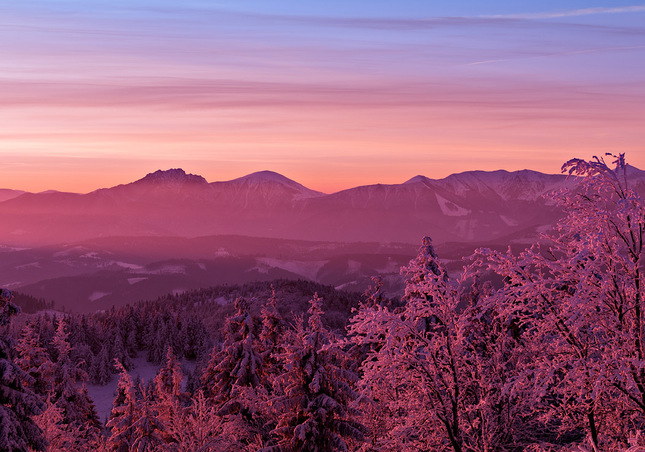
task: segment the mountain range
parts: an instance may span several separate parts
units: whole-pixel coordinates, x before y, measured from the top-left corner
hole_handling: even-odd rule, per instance
[[[229,181],[208,183],[202,176],[187,174],[181,168],[153,172],[134,182],[84,194],[55,192],[30,193],[0,189],[0,285],[82,312],[100,310],[130,302],[216,285],[282,278],[311,280],[343,289],[362,291],[372,284],[371,276],[380,275],[388,295],[400,295],[404,284],[399,270],[415,255],[423,236],[430,235],[449,271],[457,272],[463,266],[462,258],[481,246],[505,250],[509,245],[519,250],[553,225],[563,214],[547,194],[577,184],[577,179],[528,171],[471,171],[436,180],[419,175],[401,184],[361,186],[331,194],[317,192],[274,172],[264,171]],[[629,167],[629,180],[641,193],[645,193],[645,172]]]
[[[153,172],[134,182],[83,194],[56,192],[28,193],[10,190],[0,190],[0,244],[23,247],[75,242],[99,237],[122,236],[160,236],[193,237],[228,234],[273,238],[343,242],[419,243],[423,236],[430,235],[436,243],[490,241],[518,235],[534,236],[537,231],[554,223],[561,214],[545,194],[575,183],[574,179],[527,170],[511,172],[503,171],[473,171],[456,174],[438,180],[417,176],[401,184],[379,184],[357,187],[330,194],[317,192],[274,172],[262,171],[229,181],[208,183],[202,176],[185,173],[181,168]],[[645,172],[632,168],[629,174],[645,187]]]

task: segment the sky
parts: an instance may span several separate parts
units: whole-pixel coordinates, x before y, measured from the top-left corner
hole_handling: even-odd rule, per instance
[[[437,179],[466,170],[529,169],[556,174],[567,159],[624,152],[630,164],[645,170],[645,3],[616,1],[420,0],[328,0],[321,2],[286,0],[56,0],[23,0],[3,5],[0,24],[0,188],[86,192],[133,181],[152,171],[179,167],[212,181],[228,180],[257,171],[272,169],[311,188],[328,193],[359,185],[403,182],[418,174]]]

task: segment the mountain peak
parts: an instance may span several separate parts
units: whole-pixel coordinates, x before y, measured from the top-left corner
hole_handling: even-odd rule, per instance
[[[406,184],[412,184],[420,182],[425,182],[429,180],[426,176],[421,175],[417,175],[403,183]]]
[[[207,181],[202,176],[191,174],[187,174],[182,168],[172,168],[174,169],[162,170],[158,170],[153,173],[148,174],[137,182],[146,183],[178,184],[182,184],[186,183],[193,184],[207,184]]]
[[[254,181],[261,182],[276,182],[290,185],[296,182],[276,172],[265,170],[252,173],[242,177],[238,179],[241,180]]]
[[[312,190],[295,181],[284,176],[276,172],[265,170],[252,173],[230,181],[226,182],[241,186],[252,187],[282,187],[294,192],[297,193],[296,198],[310,197],[314,197],[322,195],[322,193]],[[221,184],[217,182],[213,184]]]

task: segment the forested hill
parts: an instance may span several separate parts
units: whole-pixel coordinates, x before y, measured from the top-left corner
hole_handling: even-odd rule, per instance
[[[305,314],[308,308],[308,302],[316,293],[323,299],[323,322],[329,328],[343,334],[353,308],[357,308],[364,294],[338,290],[331,286],[304,280],[280,280],[255,282],[241,285],[221,285],[209,288],[189,291],[178,294],[169,294],[154,301],[138,303],[145,306],[176,310],[194,315],[201,319],[212,333],[217,334],[223,325],[226,317],[234,312],[234,300],[241,297],[250,301],[250,313],[259,317],[261,310],[272,296],[276,298],[277,309],[281,316],[289,321],[293,321],[296,316]]]

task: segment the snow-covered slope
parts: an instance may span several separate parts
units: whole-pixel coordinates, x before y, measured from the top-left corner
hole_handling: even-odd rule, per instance
[[[260,171],[226,182],[216,182],[212,185],[221,184],[229,184],[248,189],[256,189],[265,193],[273,191],[279,188],[285,191],[291,191],[297,199],[322,196],[325,194],[310,189],[278,173],[271,171]]]
[[[562,213],[546,200],[548,193],[577,183],[577,178],[544,174],[533,171],[473,171],[456,174],[437,180],[418,175],[402,184],[377,184],[358,187],[327,195],[310,189],[275,172],[263,171],[227,181],[209,183],[201,176],[189,174],[178,168],[156,171],[134,182],[85,194],[55,193],[26,194],[0,202],[0,235],[4,243],[14,245],[50,244],[110,236],[173,236],[192,237],[219,234],[236,234],[261,237],[352,242],[363,241],[418,243],[424,235],[431,235],[436,242],[459,242],[490,241],[509,236],[527,237],[552,225]],[[628,171],[630,183],[645,192],[645,172],[629,166]]]
[[[229,202],[237,204],[239,208],[253,209],[282,206],[286,204],[290,205],[297,200],[321,196],[325,194],[310,189],[280,174],[270,171],[260,171],[230,181],[214,182],[210,184],[221,198],[226,197]]]

